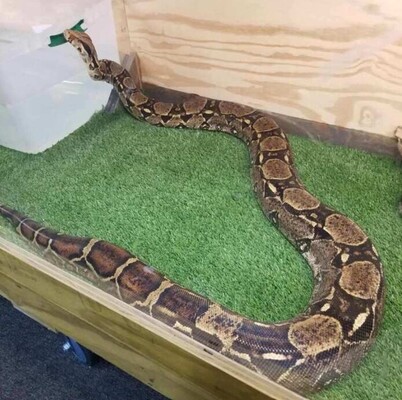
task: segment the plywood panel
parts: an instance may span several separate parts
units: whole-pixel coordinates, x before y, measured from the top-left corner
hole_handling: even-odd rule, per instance
[[[228,99],[283,114],[392,137],[394,130],[402,121],[402,2],[395,0],[340,0],[336,2],[329,0],[254,0],[246,2],[239,0],[170,0],[124,0],[132,49],[139,53],[144,80],[158,85],[217,98]]]
[[[118,44],[120,61],[123,61],[124,57],[131,52],[130,47],[131,47],[128,29],[127,22],[125,4],[124,0],[111,0],[114,18],[115,23],[116,39]]]

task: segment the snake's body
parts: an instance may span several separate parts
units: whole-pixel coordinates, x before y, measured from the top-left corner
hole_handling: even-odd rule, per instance
[[[265,214],[296,247],[312,267],[315,284],[311,300],[305,312],[291,320],[276,324],[256,322],[234,312],[171,281],[125,250],[105,241],[64,235],[48,229],[5,206],[0,206],[0,213],[9,218],[23,236],[70,262],[92,271],[99,279],[114,282],[117,294],[122,300],[188,336],[210,349],[214,350],[295,391],[302,393],[318,390],[351,370],[371,346],[383,313],[384,283],[382,266],[378,255],[370,239],[352,220],[323,204],[306,190],[298,178],[287,138],[275,121],[262,112],[247,106],[195,96],[179,104],[161,102],[147,96],[138,88],[129,73],[116,62],[98,59],[90,37],[83,33],[65,31],[65,37],[80,52],[92,78],[109,82],[115,87],[125,108],[136,118],[157,126],[204,129],[226,132],[242,139],[250,149],[252,168],[252,182]]]

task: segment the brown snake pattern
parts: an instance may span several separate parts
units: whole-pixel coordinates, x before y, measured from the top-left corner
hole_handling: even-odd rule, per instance
[[[125,250],[105,241],[71,236],[48,229],[5,206],[0,206],[0,213],[9,219],[26,238],[69,262],[91,271],[98,279],[115,283],[116,294],[124,301],[206,346],[299,393],[316,391],[350,371],[369,349],[377,332],[383,312],[384,294],[384,281],[382,265],[373,244],[366,235],[352,220],[323,204],[305,189],[297,176],[287,138],[275,121],[264,113],[248,106],[196,96],[180,104],[162,102],[146,96],[123,67],[111,60],[99,60],[90,37],[84,33],[65,31],[64,36],[79,52],[92,78],[110,83],[115,87],[124,106],[134,117],[155,125],[167,127],[203,129],[226,132],[243,140],[250,150],[252,169],[252,181],[264,213],[297,248],[312,268],[315,284],[311,300],[305,312],[291,320],[275,324],[257,322],[235,313],[174,283]]]

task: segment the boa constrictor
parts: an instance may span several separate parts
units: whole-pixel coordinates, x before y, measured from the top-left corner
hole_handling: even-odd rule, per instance
[[[383,312],[384,294],[383,270],[378,254],[369,238],[352,220],[323,204],[305,189],[297,175],[287,138],[277,123],[265,113],[248,106],[196,96],[178,104],[159,101],[144,94],[127,71],[118,63],[108,60],[99,60],[90,37],[84,33],[67,30],[63,35],[77,49],[93,79],[110,83],[116,89],[125,108],[136,118],[157,126],[202,129],[225,132],[242,139],[250,149],[252,168],[252,181],[264,213],[297,248],[312,268],[315,284],[311,301],[303,314],[285,322],[273,324],[258,322],[237,314],[214,302],[176,284],[125,250],[103,240],[70,236],[51,230],[5,206],[0,206],[0,213],[11,221],[23,236],[65,260],[91,271],[98,279],[115,283],[116,294],[124,301],[206,346],[299,393],[316,391],[350,371],[369,349],[377,332]]]

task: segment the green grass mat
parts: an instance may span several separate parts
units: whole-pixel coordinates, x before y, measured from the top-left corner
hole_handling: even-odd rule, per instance
[[[240,141],[227,135],[213,132],[156,128],[134,120],[121,110],[113,115],[97,114],[84,126],[46,152],[36,155],[27,155],[0,147],[0,202],[5,203],[50,226],[71,234],[103,238],[126,248],[181,284],[247,316],[263,320],[282,320],[302,311],[311,295],[312,283],[309,269],[299,254],[265,218],[251,189],[248,152]],[[385,265],[387,284],[386,314],[378,341],[373,350],[358,369],[340,383],[317,395],[314,399],[396,399],[402,392],[401,365],[402,355],[401,318],[402,302],[402,220],[396,212],[402,186],[401,174],[394,160],[291,136],[291,141],[300,175],[310,191],[326,203],[347,214],[363,227],[376,244]],[[0,234],[10,237],[12,231],[5,222],[0,221]]]

